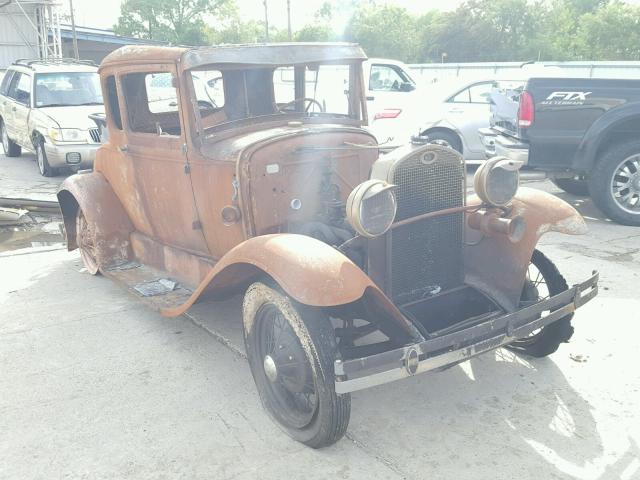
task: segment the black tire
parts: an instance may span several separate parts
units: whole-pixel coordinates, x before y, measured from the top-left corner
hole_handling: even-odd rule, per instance
[[[461,140],[457,134],[450,132],[439,130],[431,132],[425,132],[421,135],[427,136],[429,142],[437,143],[438,141],[445,142],[449,146],[455,150],[462,154],[463,146]]]
[[[0,120],[0,138],[2,142],[4,151],[7,157],[19,157],[21,154],[21,147],[10,139],[6,130],[3,120]]]
[[[523,339],[518,340],[510,344],[507,348],[535,357],[544,357],[556,352],[560,344],[568,342],[573,334],[574,330],[571,324],[573,313],[561,319],[548,325],[532,335]],[[541,251],[535,250],[532,256],[531,263],[539,273],[546,285],[547,292],[540,294],[540,285],[535,285],[537,278],[531,279],[529,274],[525,284],[521,299],[523,306],[542,299],[548,296],[554,296],[568,289],[566,281],[553,262],[546,257]]]
[[[582,179],[564,178],[558,178],[556,179],[552,179],[552,181],[557,187],[570,194],[577,196],[589,196],[589,189],[587,181]]]
[[[40,137],[35,140],[34,144],[36,152],[36,160],[40,174],[45,177],[51,177],[57,175],[57,170],[51,167],[48,161],[47,155],[44,146],[44,140]]]
[[[243,319],[245,344],[250,366],[262,404],[277,425],[294,439],[312,448],[320,448],[337,442],[345,433],[349,422],[351,401],[350,394],[337,395],[335,391],[334,362],[338,351],[333,328],[327,315],[319,309],[307,307],[296,303],[284,294],[262,283],[253,283],[246,292],[243,304]]]
[[[617,223],[633,226],[640,226],[640,173],[638,169],[640,164],[640,140],[633,140],[609,148],[597,161],[589,176],[589,188],[591,196],[594,202],[602,212]],[[636,203],[627,209],[615,198],[614,187],[614,181],[621,178],[617,171],[623,163],[628,164],[632,179],[629,183],[635,193],[631,197]],[[625,191],[621,189],[618,193]]]

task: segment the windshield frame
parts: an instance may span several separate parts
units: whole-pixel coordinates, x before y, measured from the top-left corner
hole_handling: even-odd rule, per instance
[[[101,87],[100,76],[97,71],[56,71],[54,72],[39,72],[35,73],[33,87],[33,104],[34,108],[65,107],[96,106],[104,104],[104,100]],[[74,103],[51,103],[42,105],[38,105],[37,91],[38,81],[45,77],[51,77],[60,76],[62,75],[67,75],[71,76],[73,75],[94,76],[95,83],[97,87],[95,93],[99,96],[100,102],[97,101],[97,96],[95,102],[89,102],[73,104]]]
[[[263,126],[268,129],[273,125],[286,124],[293,121],[312,124],[317,123],[334,123],[352,126],[361,126],[366,124],[367,115],[364,95],[363,60],[337,60],[337,61],[303,64],[281,64],[268,66],[270,73],[272,98],[274,98],[274,74],[278,68],[287,67],[294,67],[295,97],[299,97],[306,87],[305,82],[306,67],[310,65],[314,68],[329,65],[348,67],[348,96],[347,100],[349,113],[292,111],[287,112],[280,111],[268,114],[248,116],[227,121],[211,126],[203,126],[193,78],[193,73],[197,76],[200,71],[220,71],[224,77],[225,72],[236,71],[246,71],[258,68],[265,70],[265,66],[260,66],[244,64],[236,65],[214,64],[200,65],[196,68],[183,70],[183,78],[186,83],[192,112],[191,119],[194,123],[193,131],[196,138],[209,139],[216,137],[218,132],[231,130],[237,128],[243,131],[248,127]],[[227,87],[223,84],[225,95],[225,106],[229,101],[227,97]]]

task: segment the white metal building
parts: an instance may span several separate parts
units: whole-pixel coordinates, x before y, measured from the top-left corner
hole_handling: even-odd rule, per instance
[[[4,69],[18,58],[45,58],[62,56],[62,48],[58,10],[59,3],[54,0],[0,0],[0,69]]]

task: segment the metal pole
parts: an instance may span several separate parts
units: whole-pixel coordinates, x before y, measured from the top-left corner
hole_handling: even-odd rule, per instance
[[[288,30],[288,40],[292,42],[292,36],[291,19],[290,0],[287,0],[287,10]]]
[[[266,42],[269,42],[269,32],[268,13],[268,9],[267,0],[263,0],[265,15],[265,38]]]
[[[70,11],[70,15],[72,30],[73,43],[74,55],[76,60],[79,60],[79,53],[77,39],[76,29],[74,15],[73,0],[69,0]]]

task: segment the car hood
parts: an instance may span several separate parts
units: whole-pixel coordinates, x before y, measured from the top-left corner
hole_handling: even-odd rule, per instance
[[[95,122],[88,117],[90,114],[101,113],[105,112],[103,105],[89,105],[85,106],[70,106],[44,107],[37,109],[52,119],[62,128],[66,128],[81,129],[85,130],[96,127]]]

